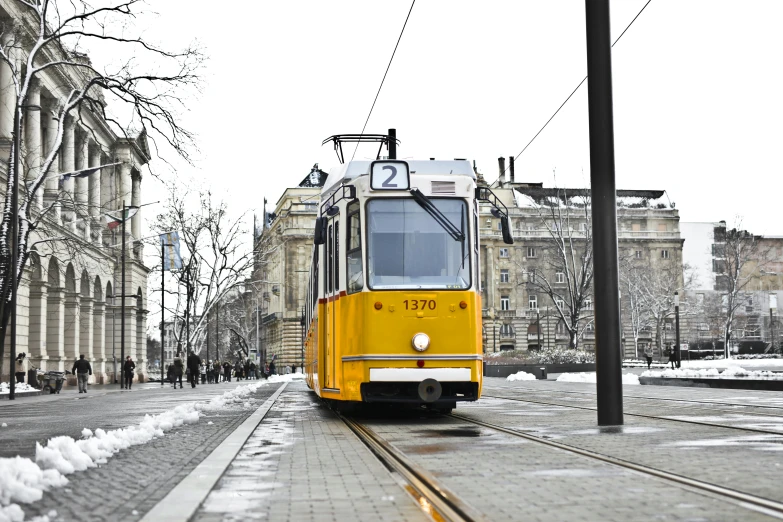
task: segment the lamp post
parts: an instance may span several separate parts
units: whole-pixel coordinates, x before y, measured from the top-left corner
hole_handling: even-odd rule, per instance
[[[541,332],[540,315],[540,311],[537,307],[536,309],[537,321],[537,341],[539,352],[542,348],[541,343]]]
[[[681,363],[680,338],[679,308],[679,293],[675,291],[674,295],[675,313],[675,351],[676,367],[680,369]]]

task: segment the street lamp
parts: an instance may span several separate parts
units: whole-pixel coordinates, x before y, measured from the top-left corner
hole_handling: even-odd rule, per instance
[[[676,365],[678,369],[681,365],[680,338],[679,311],[679,293],[674,291],[675,317],[675,353]]]

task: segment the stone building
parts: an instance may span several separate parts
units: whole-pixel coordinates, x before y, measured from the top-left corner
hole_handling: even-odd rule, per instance
[[[320,200],[320,193],[327,176],[316,164],[298,186],[287,189],[275,204],[274,211],[265,216],[261,229],[256,235],[254,272],[252,278],[259,310],[260,361],[270,360],[274,354],[277,366],[301,366],[303,353],[301,322],[313,246],[314,224]]]
[[[547,198],[563,198],[563,194],[574,196],[589,194],[583,189],[555,189],[536,184],[515,182],[512,163],[509,179],[496,182],[490,187],[508,208],[514,245],[505,245],[502,240],[499,219],[492,215],[488,205],[480,205],[481,269],[485,352],[536,349],[540,347],[568,347],[569,335],[555,309],[552,298],[530,283],[530,277],[547,277],[555,286],[563,282],[563,275],[558,272],[552,253],[555,246],[533,201],[540,203]],[[629,258],[646,263],[654,270],[670,269],[682,278],[682,239],[679,234],[679,212],[663,202],[664,190],[617,190],[618,250],[621,258]],[[568,231],[562,235],[579,243],[585,236],[585,209],[577,206],[568,209]],[[632,357],[647,344],[655,344],[655,331],[642,332],[638,348],[633,342],[627,325],[623,325],[624,356]],[[589,320],[578,344],[587,351],[595,350],[595,335]],[[591,315],[592,299],[588,298],[584,315]],[[501,161],[501,173],[506,170]]]
[[[126,243],[125,318],[125,353],[137,362],[136,370],[142,379],[146,373],[146,302],[148,269],[144,266],[141,239],[141,211],[128,222],[124,242],[119,227],[109,231],[104,214],[109,210],[121,214],[122,204],[138,206],[141,202],[141,169],[151,158],[144,133],[134,137],[118,136],[97,113],[84,109],[79,122],[69,118],[64,121],[64,136],[57,163],[53,165],[38,198],[33,203],[33,216],[41,215],[43,209],[51,207],[32,234],[30,244],[35,246],[22,278],[18,294],[17,318],[17,352],[27,352],[32,364],[45,369],[68,370],[81,352],[91,361],[94,373],[91,382],[110,382],[120,358],[121,337],[121,297],[120,244]],[[51,150],[59,122],[53,118],[54,110],[63,103],[62,96],[81,85],[78,71],[63,67],[46,69],[31,87],[23,126],[22,174],[28,177],[34,174]],[[10,68],[3,63],[0,67],[0,192],[5,192],[15,99]],[[5,27],[21,19],[15,3],[0,2],[0,17]],[[60,179],[59,174],[109,164],[88,177]],[[9,368],[8,343],[6,339],[4,368]],[[85,55],[75,55],[68,58],[89,62]],[[59,47],[54,52],[67,53]]]

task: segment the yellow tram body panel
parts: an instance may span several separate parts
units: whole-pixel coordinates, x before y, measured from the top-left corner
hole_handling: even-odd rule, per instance
[[[405,368],[417,370],[456,368],[469,370],[469,381],[477,384],[477,399],[480,395],[482,382],[481,333],[481,296],[473,291],[458,291],[395,290],[391,291],[368,291],[319,300],[317,311],[310,325],[306,341],[306,368],[308,384],[322,397],[335,400],[362,401],[361,384],[371,382],[371,369]],[[412,347],[412,337],[418,333],[426,333],[430,339],[430,346],[422,353]]]

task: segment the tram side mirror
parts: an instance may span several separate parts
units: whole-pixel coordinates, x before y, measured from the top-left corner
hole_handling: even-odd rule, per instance
[[[326,241],[326,233],[327,227],[326,223],[327,219],[326,217],[318,217],[315,222],[314,245],[323,245]]]
[[[512,235],[510,231],[509,218],[505,216],[501,218],[501,228],[504,244],[513,244],[513,239]]]

